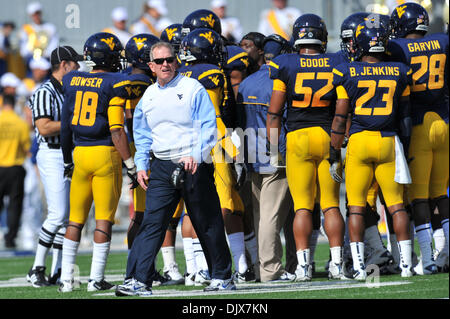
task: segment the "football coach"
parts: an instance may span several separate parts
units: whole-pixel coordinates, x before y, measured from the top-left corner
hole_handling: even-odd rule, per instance
[[[205,291],[228,290],[236,289],[232,279],[231,268],[231,257],[226,240],[219,199],[215,188],[213,174],[214,168],[209,155],[216,142],[216,134],[217,128],[214,107],[205,89],[197,80],[182,76],[177,71],[177,62],[173,48],[169,43],[160,42],[153,45],[150,50],[150,67],[157,77],[157,81],[147,89],[135,110],[133,124],[133,132],[136,148],[135,161],[138,171],[138,182],[146,192],[146,207],[143,221],[128,256],[125,282],[116,289],[116,296],[130,295],[147,296],[152,294],[152,279],[156,273],[154,261],[163,242],[166,230],[173,213],[182,196],[193,225],[202,245],[212,279],[210,285],[204,288]],[[180,176],[184,175],[184,181],[179,184],[173,182],[174,171],[180,172]],[[150,174],[146,176],[149,168]]]

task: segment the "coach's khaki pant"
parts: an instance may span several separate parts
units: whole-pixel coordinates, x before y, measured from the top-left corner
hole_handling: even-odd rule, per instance
[[[283,249],[280,236],[280,232],[292,207],[292,201],[288,187],[285,170],[282,169],[273,174],[265,174],[251,173],[253,200],[253,209],[255,232],[258,240],[259,266],[261,282],[277,279],[284,272],[284,268],[282,264]]]

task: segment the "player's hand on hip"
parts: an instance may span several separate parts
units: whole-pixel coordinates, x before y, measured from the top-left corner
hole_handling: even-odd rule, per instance
[[[197,170],[198,164],[192,156],[182,157],[178,162],[182,162],[184,163],[184,167],[185,171],[191,173],[192,175],[195,174],[196,170]]]
[[[146,191],[148,187],[148,179],[149,179],[146,171],[145,170],[141,170],[137,172],[137,181],[142,188]]]

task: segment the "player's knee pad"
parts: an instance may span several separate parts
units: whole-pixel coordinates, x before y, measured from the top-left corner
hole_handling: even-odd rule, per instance
[[[434,199],[440,215],[442,219],[448,219],[449,217],[449,197],[446,195],[444,195]]]
[[[172,218],[169,223],[168,228],[169,231],[176,231],[176,229],[178,225],[180,218]]]
[[[416,199],[412,201],[412,215],[414,222],[416,226],[424,224],[430,222],[430,207],[429,200],[427,199]]]

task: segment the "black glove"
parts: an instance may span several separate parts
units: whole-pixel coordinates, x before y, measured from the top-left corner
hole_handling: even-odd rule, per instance
[[[330,156],[327,160],[329,161],[330,165],[330,174],[334,181],[341,183],[344,179],[340,176],[338,171],[341,165],[341,149],[337,150],[332,146],[330,144]]]
[[[179,162],[175,170],[173,172],[171,176],[171,182],[173,186],[177,189],[181,189],[185,179],[185,177],[184,162]]]
[[[68,179],[71,180],[74,168],[74,164],[72,163],[64,163],[64,172],[63,176]]]
[[[137,169],[135,165],[131,168],[128,168],[127,166],[127,174],[130,179],[131,179],[130,188],[131,189],[135,189],[139,184],[137,180]]]
[[[247,172],[247,168],[245,164],[243,163],[235,163],[234,166],[237,176],[237,180],[236,187],[237,190],[241,189],[244,184],[246,180]]]
[[[348,144],[349,138],[350,137],[344,136],[344,140],[342,145],[341,148],[346,148]]]

